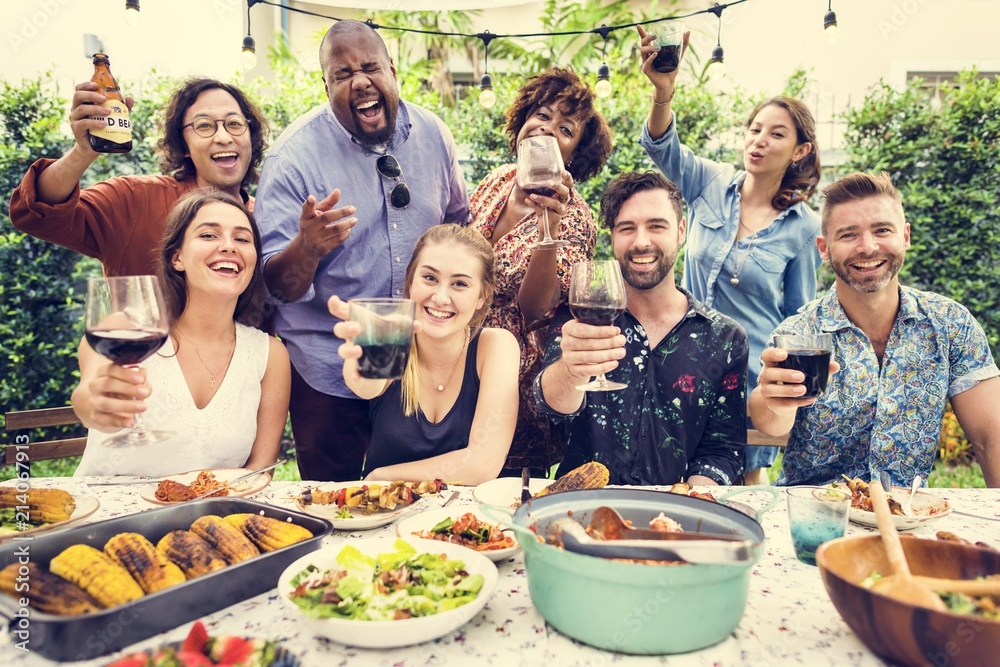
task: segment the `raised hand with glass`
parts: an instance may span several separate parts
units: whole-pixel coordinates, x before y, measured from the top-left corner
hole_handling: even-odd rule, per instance
[[[558,143],[554,137],[546,135],[524,138],[518,145],[517,170],[517,184],[527,195],[538,195],[544,197],[554,197],[557,193],[547,182],[561,183],[564,166],[562,157]],[[548,208],[543,208],[541,229],[542,239],[528,247],[533,248],[556,248],[568,245],[568,241],[552,238],[549,223]]]
[[[569,296],[569,307],[574,318],[583,323],[595,326],[611,326],[624,311],[627,304],[625,286],[619,263],[615,259],[605,261],[581,262],[573,265],[571,272],[571,280]],[[576,387],[580,391],[611,391],[627,388],[626,384],[609,381],[602,372],[592,381]]]
[[[165,343],[169,332],[168,313],[163,296],[155,276],[125,276],[89,279],[85,320],[85,333],[88,344],[97,352],[120,366],[134,368],[153,354]],[[103,441],[105,447],[128,447],[152,444],[170,439],[175,433],[166,431],[152,431],[144,429],[140,414],[136,413],[133,427],[126,433]]]

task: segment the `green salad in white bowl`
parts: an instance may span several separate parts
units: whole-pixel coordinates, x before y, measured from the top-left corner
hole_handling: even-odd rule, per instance
[[[330,547],[313,552],[292,563],[277,582],[280,596],[288,604],[300,610],[318,634],[347,645],[371,648],[387,648],[416,644],[443,636],[465,624],[483,610],[498,577],[496,566],[486,557],[459,546],[439,541],[403,538],[353,540],[337,547]]]

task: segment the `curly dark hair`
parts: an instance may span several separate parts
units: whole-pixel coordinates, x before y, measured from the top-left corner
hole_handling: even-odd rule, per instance
[[[217,202],[231,205],[244,213],[249,223],[258,260],[254,265],[246,267],[254,272],[250,281],[238,299],[233,318],[239,323],[254,327],[258,326],[264,318],[268,295],[259,261],[262,256],[262,250],[260,230],[253,215],[241,201],[228,194],[216,189],[202,188],[191,191],[178,200],[168,216],[163,238],[158,253],[157,275],[163,292],[171,322],[177,319],[186,308],[188,292],[186,274],[173,267],[173,258],[183,245],[186,231],[200,209],[207,204]]]
[[[678,223],[683,217],[683,198],[679,187],[658,171],[644,171],[626,172],[616,177],[607,188],[602,196],[600,204],[599,219],[603,226],[610,230],[614,229],[620,211],[625,202],[634,195],[640,192],[660,189],[666,192],[675,212]]]
[[[819,148],[817,143],[815,121],[807,106],[797,99],[785,96],[777,96],[756,104],[745,125],[749,128],[760,111],[769,106],[777,106],[786,110],[792,119],[796,129],[798,145],[808,142],[812,147],[810,153],[796,163],[790,164],[782,178],[778,191],[772,199],[771,204],[775,209],[782,211],[799,202],[808,200],[815,191],[820,179],[821,171]]]
[[[584,181],[596,175],[607,161],[612,148],[612,132],[604,118],[594,105],[595,94],[573,71],[560,68],[551,68],[528,79],[519,91],[518,96],[506,112],[507,123],[505,130],[509,138],[511,152],[517,154],[517,137],[524,124],[540,106],[555,106],[564,114],[573,116],[580,122],[581,130],[580,140],[566,168],[577,182]]]
[[[266,148],[270,126],[268,121],[248,97],[238,87],[213,79],[200,77],[187,80],[170,98],[162,123],[162,135],[157,145],[162,155],[160,166],[163,173],[171,175],[180,181],[196,178],[196,169],[191,159],[186,156],[188,149],[183,134],[184,114],[195,102],[200,94],[207,90],[220,89],[232,95],[237,101],[244,116],[248,120],[252,151],[250,165],[242,181],[243,189],[257,181],[258,171]]]

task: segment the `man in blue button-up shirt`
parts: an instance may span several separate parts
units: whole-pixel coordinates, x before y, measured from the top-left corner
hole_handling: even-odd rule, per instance
[[[1000,486],[1000,376],[982,328],[963,306],[943,296],[900,286],[897,278],[911,238],[899,195],[887,174],[854,173],[840,179],[824,190],[825,200],[818,249],[835,273],[835,286],[825,295],[779,325],[775,334],[832,333],[834,342],[832,370],[841,369],[831,377],[826,392],[819,398],[804,398],[803,373],[776,366],[788,356],[785,351],[772,347],[764,351],[759,385],[751,394],[750,411],[755,427],[771,435],[790,433],[779,484],[822,484],[838,480],[841,474],[871,480],[882,470],[889,471],[893,484],[908,486],[916,474],[926,476],[932,468],[946,402],[950,399],[957,418],[974,448],[989,487]]]
[[[302,479],[335,480],[359,479],[370,430],[367,401],[360,400],[344,385],[337,348],[342,342],[330,333],[335,322],[325,303],[333,293],[346,300],[357,297],[402,297],[405,270],[417,238],[433,224],[468,221],[469,204],[451,133],[434,114],[399,99],[395,69],[381,38],[369,25],[355,21],[340,21],[329,29],[320,47],[320,62],[329,103],[315,107],[290,125],[275,144],[264,162],[255,213],[262,230],[264,273],[271,294],[283,304],[276,311],[276,330],[287,345],[292,364],[291,420]]]

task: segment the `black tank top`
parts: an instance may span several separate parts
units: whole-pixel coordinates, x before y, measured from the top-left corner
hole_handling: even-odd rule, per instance
[[[454,405],[439,423],[431,423],[420,410],[409,416],[404,416],[401,398],[401,382],[393,381],[382,395],[370,401],[369,407],[372,426],[372,433],[363,471],[364,475],[379,467],[421,460],[467,447],[478,398],[480,382],[477,370],[477,356],[480,333],[470,341],[461,389]]]

